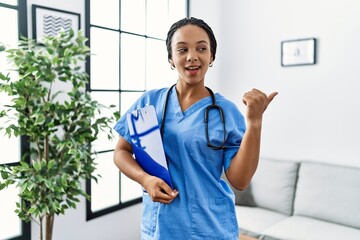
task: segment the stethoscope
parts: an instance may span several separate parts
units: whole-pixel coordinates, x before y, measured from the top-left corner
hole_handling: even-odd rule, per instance
[[[226,134],[225,124],[225,120],[222,108],[220,106],[216,105],[214,93],[213,92],[210,88],[206,87],[206,88],[210,94],[212,99],[212,104],[206,107],[205,112],[204,120],[205,124],[205,133],[207,142],[207,146],[215,150],[220,150],[225,148]],[[211,109],[219,110],[218,111],[221,119],[223,130],[223,142],[219,145],[213,145],[210,140],[209,137],[208,121],[209,113]],[[162,117],[162,121],[160,130],[162,138],[163,138],[165,122],[168,103],[170,94],[172,89],[177,85],[173,84],[169,89],[166,95],[166,97],[164,109]]]

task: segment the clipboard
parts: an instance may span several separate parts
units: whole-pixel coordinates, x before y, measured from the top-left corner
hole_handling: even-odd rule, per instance
[[[129,128],[132,144],[133,151],[135,158],[138,163],[143,169],[146,172],[151,175],[158,177],[162,179],[173,189],[173,186],[171,180],[163,145],[158,122],[155,109],[153,105],[150,105],[143,108],[140,108],[131,112],[127,114],[127,123]]]

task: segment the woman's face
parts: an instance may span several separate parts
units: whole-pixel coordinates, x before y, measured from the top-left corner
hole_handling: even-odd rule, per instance
[[[195,25],[185,25],[177,30],[173,35],[171,47],[172,55],[170,62],[176,68],[178,72],[180,81],[184,81],[189,84],[196,84],[202,81],[203,82],[210,63],[211,63],[213,58],[210,49],[210,41],[208,36],[206,32],[201,28]]]

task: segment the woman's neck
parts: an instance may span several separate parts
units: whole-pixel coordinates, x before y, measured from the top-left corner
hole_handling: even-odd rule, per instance
[[[196,84],[194,85],[177,83],[176,88],[178,98],[182,111],[184,111],[187,109],[196,102],[208,96],[210,96],[210,94],[205,87],[203,83]]]

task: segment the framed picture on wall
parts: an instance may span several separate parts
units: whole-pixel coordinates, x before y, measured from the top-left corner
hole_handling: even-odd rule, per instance
[[[285,67],[286,66],[312,65],[316,63],[316,39],[314,38],[305,38],[307,39],[302,39],[282,41],[281,44],[281,65]]]
[[[49,35],[53,36],[58,34],[62,29],[66,31],[73,29],[76,35],[80,27],[80,14],[72,12],[51,8],[46,7],[37,5],[32,5],[32,19],[33,37],[37,42],[41,43],[41,41],[44,37]]]

